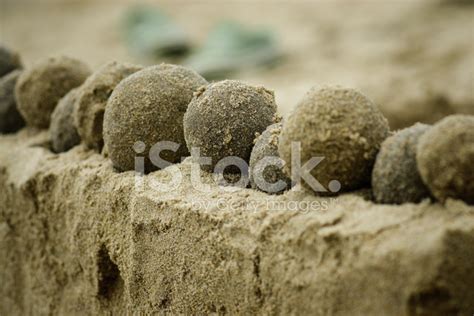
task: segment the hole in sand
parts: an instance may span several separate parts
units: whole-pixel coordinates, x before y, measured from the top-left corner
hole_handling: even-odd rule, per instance
[[[408,315],[428,315],[432,316],[439,315],[458,315],[458,310],[453,304],[450,293],[447,289],[440,287],[436,287],[431,288],[412,294],[409,299],[408,304]]]
[[[121,277],[120,272],[117,265],[112,261],[107,250],[104,244],[100,249],[98,255],[98,291],[99,297],[105,299],[109,300],[116,296],[120,294],[123,288],[123,281]]]

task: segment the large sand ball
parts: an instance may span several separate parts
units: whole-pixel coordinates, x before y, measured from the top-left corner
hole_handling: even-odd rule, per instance
[[[448,198],[460,199],[465,201],[470,204],[474,204],[474,116],[468,115],[452,115],[443,119],[437,123],[421,137],[417,149],[417,162],[419,171],[424,182],[427,185],[434,197],[443,202]]]
[[[328,86],[319,88],[312,88],[297,106],[286,122],[281,133],[279,151],[282,158],[290,167],[292,142],[300,142],[301,148],[301,164],[304,164],[313,157],[325,157],[310,173],[324,188],[330,191],[346,191],[361,188],[370,183],[371,173],[378,151],[382,142],[389,134],[388,122],[373,102],[361,93],[353,89],[336,86]],[[291,175],[290,168],[286,168],[287,175]],[[301,181],[304,186],[309,187],[306,181]],[[320,191],[321,189],[312,187],[313,190]]]
[[[211,84],[194,96],[184,117],[184,126],[186,142],[189,150],[193,147],[199,148],[201,156],[212,158],[212,165],[202,165],[203,170],[213,170],[217,162],[226,157],[235,156],[240,158],[247,162],[249,161],[256,133],[262,133],[269,125],[273,123],[276,111],[276,106],[273,93],[262,87],[254,87],[238,81],[226,80]],[[233,172],[234,167],[226,171]]]
[[[195,72],[180,66],[163,64],[144,69],[129,76],[117,85],[108,101],[105,112],[103,130],[105,146],[115,168],[122,171],[133,170],[135,165],[135,157],[137,153],[134,148],[135,143],[141,144],[137,147],[145,146],[144,152],[138,151],[146,157],[145,166],[145,171],[151,171],[158,168],[149,160],[149,149],[159,141],[170,141],[180,144],[179,149],[175,152],[168,150],[161,152],[160,157],[169,162],[178,162],[184,156],[189,155],[185,144],[183,130],[183,116],[195,91],[200,87],[207,84],[207,81]]]
[[[89,67],[79,60],[63,56],[58,57],[52,57],[39,61],[30,68],[25,70],[20,76],[15,87],[15,94],[19,111],[25,119],[27,125],[39,128],[48,128],[51,115],[59,100],[72,89],[81,85],[90,74]]]

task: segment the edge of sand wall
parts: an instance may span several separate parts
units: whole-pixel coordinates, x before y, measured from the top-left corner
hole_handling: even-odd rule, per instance
[[[346,194],[335,198],[319,198],[307,193],[290,191],[280,196],[272,196],[248,189],[226,193],[211,184],[211,192],[204,194],[193,189],[189,179],[189,160],[177,165],[184,175],[183,183],[177,190],[167,193],[156,192],[147,185],[151,180],[166,181],[168,170],[155,172],[142,178],[145,184],[137,189],[133,172],[116,173],[109,160],[80,146],[58,156],[47,149],[47,134],[24,130],[15,135],[0,136],[0,314],[122,314],[126,313],[221,314],[406,315],[435,315],[470,314],[474,309],[474,207],[452,199],[444,206],[427,202],[399,206],[377,205],[363,199],[362,194]],[[290,210],[290,202],[317,202],[324,207],[321,211]],[[284,206],[282,210],[269,210],[269,202]]]

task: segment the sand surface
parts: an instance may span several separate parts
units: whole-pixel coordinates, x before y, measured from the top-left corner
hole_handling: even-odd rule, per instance
[[[24,129],[17,135],[0,137],[0,278],[0,315],[47,314],[103,314],[118,313],[227,314],[400,315],[467,315],[474,309],[474,247],[474,207],[450,199],[445,206],[425,202],[398,206],[378,205],[363,199],[364,191],[332,198],[319,198],[303,192],[290,191],[278,197],[248,189],[227,192],[213,184],[210,177],[204,176],[210,192],[203,193],[191,187],[189,159],[177,166],[184,176],[181,185],[171,192],[157,193],[156,183],[167,183],[171,169],[153,172],[136,182],[133,172],[116,173],[108,160],[81,145],[64,154],[53,154],[46,147],[47,134]]]
[[[417,121],[432,122],[448,114],[456,112],[474,113],[474,17],[474,6],[442,5],[440,0],[410,1],[242,1],[166,1],[159,1],[159,6],[175,19],[189,34],[196,46],[202,43],[212,26],[223,19],[232,19],[249,25],[270,27],[277,33],[286,56],[281,64],[268,71],[257,69],[247,70],[232,77],[274,90],[280,110],[285,117],[309,88],[317,84],[340,84],[360,89],[375,101],[389,118],[392,128],[404,127]],[[82,59],[95,68],[112,60],[149,64],[159,62],[137,59],[130,56],[123,43],[120,31],[120,20],[127,7],[134,3],[146,3],[146,1],[67,1],[53,0],[37,1],[21,0],[10,1],[2,0],[0,37],[2,41],[20,50],[27,65],[39,58],[55,54],[66,54]]]

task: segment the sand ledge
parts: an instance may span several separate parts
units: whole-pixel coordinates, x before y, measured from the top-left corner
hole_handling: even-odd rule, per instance
[[[1,283],[0,314],[88,314],[124,312],[206,314],[237,313],[343,315],[351,314],[384,315],[427,315],[470,314],[474,308],[474,208],[459,201],[448,201],[446,206],[424,203],[399,206],[376,205],[350,193],[332,201],[294,192],[274,197],[251,190],[223,194],[214,185],[206,196],[192,189],[189,179],[189,162],[178,165],[184,176],[183,184],[176,191],[160,194],[146,187],[136,190],[133,172],[115,173],[107,159],[80,146],[58,156],[43,148],[48,135],[24,129],[18,135],[0,136],[0,277]],[[329,210],[320,212],[270,211],[264,207],[268,202],[313,201],[328,202]],[[164,180],[167,175],[166,170],[149,174],[146,179]],[[215,207],[201,208],[196,201],[204,201]],[[251,200],[257,211],[244,210]],[[216,207],[218,199],[233,207]]]

